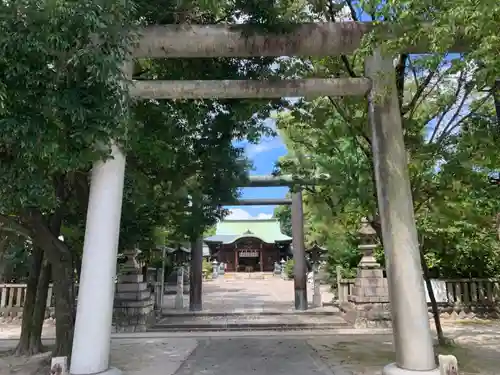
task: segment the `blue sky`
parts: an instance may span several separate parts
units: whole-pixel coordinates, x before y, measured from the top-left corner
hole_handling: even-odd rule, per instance
[[[252,175],[267,175],[271,174],[275,165],[279,158],[288,152],[281,138],[277,136],[275,137],[265,137],[257,144],[250,144],[246,142],[237,143],[239,147],[244,147],[246,156],[252,161],[254,168],[250,173]],[[243,219],[253,217],[258,217],[263,218],[270,217],[274,210],[275,206],[227,206],[232,212],[229,219]],[[245,188],[241,189],[241,198],[246,199],[271,198],[284,198],[288,191],[288,187],[269,187],[267,188]],[[268,126],[273,127],[273,120],[269,120]]]

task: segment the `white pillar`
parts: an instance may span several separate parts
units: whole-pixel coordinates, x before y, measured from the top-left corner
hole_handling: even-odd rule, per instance
[[[119,373],[117,369],[109,369],[110,345],[118,244],[121,214],[125,167],[125,156],[117,146],[112,145],[112,158],[105,161],[99,161],[95,163],[92,172],[82,263],[71,363],[70,373],[76,375]]]
[[[372,132],[372,145],[379,211],[381,222],[390,298],[396,362],[385,367],[383,371],[383,375],[408,375],[413,374],[426,375],[430,374],[437,375],[439,371],[435,363],[433,345],[423,284],[419,249],[409,177],[407,155],[405,147],[392,57],[383,56],[377,49],[374,54],[366,60],[366,76],[372,80],[372,89],[369,96],[369,116]]]

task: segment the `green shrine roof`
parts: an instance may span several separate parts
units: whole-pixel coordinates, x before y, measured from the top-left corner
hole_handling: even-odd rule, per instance
[[[271,244],[278,242],[291,242],[292,238],[281,233],[280,224],[277,219],[255,219],[251,220],[224,220],[218,223],[216,229],[216,235],[205,238],[204,241],[208,243],[217,243],[230,244],[242,238],[257,238],[266,243]]]

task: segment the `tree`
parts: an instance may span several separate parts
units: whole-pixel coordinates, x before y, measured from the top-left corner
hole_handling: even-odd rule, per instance
[[[71,347],[74,312],[74,295],[71,281],[73,277],[72,253],[58,238],[63,220],[70,214],[70,201],[79,180],[87,178],[79,171],[88,171],[90,163],[107,154],[95,149],[96,143],[108,144],[110,137],[120,141],[124,132],[124,100],[126,93],[120,83],[122,76],[120,68],[130,39],[123,35],[123,26],[128,16],[127,10],[118,3],[109,2],[104,5],[94,3],[52,2],[48,3],[35,0],[17,2],[3,2],[0,6],[0,13],[6,16],[0,19],[2,57],[0,61],[0,104],[2,133],[0,137],[1,205],[0,210],[9,223],[20,224],[27,230],[36,250],[40,249],[52,265],[56,299],[56,344],[55,355],[68,355]],[[34,293],[39,276],[32,273],[29,293]],[[99,36],[99,45],[95,45],[95,35]],[[26,348],[27,353],[39,350]]]
[[[132,36],[123,33],[136,20],[149,24],[175,23],[181,21],[220,22],[252,9],[242,3],[229,3],[209,9],[193,3],[163,2],[152,10],[150,2],[139,1],[135,12],[113,1],[105,4],[61,2],[51,4],[34,0],[3,4],[0,11],[9,15],[0,21],[1,76],[0,103],[2,133],[0,137],[1,207],[3,223],[21,226],[52,267],[56,300],[56,356],[70,355],[75,310],[73,283],[74,268],[78,269],[85,225],[83,221],[88,203],[88,183],[91,166],[97,159],[108,157],[110,140],[117,141],[128,155],[129,167],[127,173],[120,247],[129,247],[139,242],[144,246],[151,246],[154,226],[166,221],[183,234],[201,231],[223,214],[219,204],[236,193],[237,182],[245,168],[231,142],[236,138],[254,141],[266,130],[260,121],[276,103],[265,101],[149,101],[133,104],[128,99],[120,69]],[[200,74],[205,78],[265,77],[271,73],[272,59],[207,59],[154,61],[147,59],[137,61],[134,79],[184,79]],[[184,219],[189,195],[199,196],[202,209],[195,226]],[[29,293],[35,293],[35,280],[44,285],[47,279],[32,272]],[[249,17],[254,22],[266,17],[266,8],[254,7],[261,16]],[[63,230],[67,236],[67,242],[57,239]],[[40,349],[27,348],[18,352],[31,353]],[[26,324],[26,338],[33,328]]]
[[[418,1],[389,3],[380,6],[372,2],[353,3],[346,1],[347,11],[328,2],[316,3],[315,19],[335,21],[340,17],[358,20],[358,14],[370,15],[373,20],[389,21],[409,29],[405,36],[390,42],[383,41],[377,30],[366,38],[366,46],[351,57],[312,59],[297,60],[282,68],[283,74],[330,77],[358,77],[363,75],[362,58],[376,43],[393,51],[400,50],[402,45],[416,45],[424,38],[430,39],[430,56],[397,54],[395,71],[409,164],[418,229],[425,240],[421,245],[424,259],[435,274],[446,276],[484,276],[497,274],[498,244],[494,239],[492,219],[498,210],[498,201],[487,184],[492,162],[497,166],[496,147],[487,142],[484,159],[471,158],[492,119],[491,95],[482,93],[494,72],[499,72],[494,50],[489,42],[498,38],[493,28],[475,23],[480,17],[471,3],[459,14],[444,3],[434,4],[430,15],[428,5]],[[371,136],[367,126],[366,104],[362,98],[320,98],[312,101],[303,100],[290,106],[290,111],[279,116],[278,127],[283,134],[290,152],[280,163],[280,170],[305,178],[322,176],[330,179],[330,185],[308,190],[311,215],[309,233],[337,239],[336,226],[349,237],[362,216],[369,216],[382,241],[372,163]],[[459,30],[478,43],[469,54],[444,57],[441,53],[451,45],[456,35],[455,30]],[[328,228],[320,228],[325,219],[331,221]],[[344,246],[353,256],[353,250],[346,242]],[[498,6],[491,5],[494,14],[498,14]],[[430,36],[429,30],[441,30]],[[470,123],[483,125],[478,128]],[[430,21],[423,27],[422,21]]]

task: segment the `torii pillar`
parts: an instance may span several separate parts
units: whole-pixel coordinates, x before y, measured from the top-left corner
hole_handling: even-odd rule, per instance
[[[405,147],[392,57],[383,55],[377,48],[373,55],[365,60],[365,75],[372,80],[372,87],[369,97],[369,108],[368,112],[372,133],[372,145],[379,212],[381,220],[383,243],[386,260],[386,265],[396,357],[396,363],[387,365],[383,370],[383,375],[439,375],[439,370],[436,365],[423,282],[419,248],[408,169],[408,157]]]
[[[292,193],[292,205],[291,209],[293,255],[294,263],[294,284],[295,306],[296,310],[304,311],[308,309],[307,290],[307,271],[305,255],[304,230],[303,207],[302,194],[301,189]]]
[[[79,284],[78,301],[70,371],[71,375],[118,375],[122,372],[109,366],[110,348],[118,246],[125,170],[125,156],[117,145],[112,145],[112,151],[111,158],[105,161],[98,161],[93,166],[86,223],[86,228],[82,260],[81,275]]]

